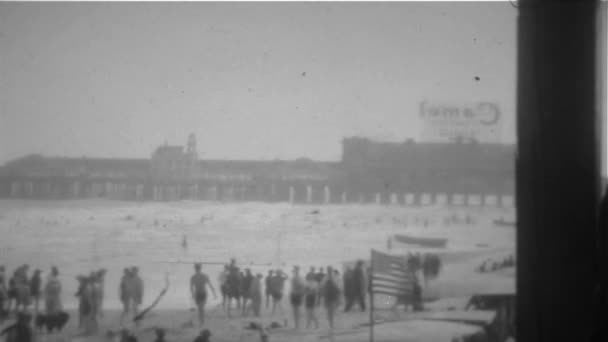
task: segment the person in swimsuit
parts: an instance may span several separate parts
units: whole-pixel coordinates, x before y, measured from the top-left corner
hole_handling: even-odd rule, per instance
[[[327,316],[331,333],[333,334],[334,322],[335,313],[340,301],[340,292],[339,283],[336,278],[336,274],[332,267],[328,267],[326,276],[321,285],[325,304],[325,307],[327,311]]]
[[[133,307],[134,313],[136,316],[139,312],[139,306],[143,303],[144,288],[144,284],[142,279],[139,275],[138,270],[139,272],[139,267],[132,267],[131,271],[132,275],[133,287],[132,291],[133,297],[132,296],[133,302]]]
[[[130,269],[124,268],[123,275],[120,282],[119,292],[119,296],[120,300],[123,305],[123,311],[121,315],[121,322],[124,317],[128,315],[130,308],[130,303],[131,295],[129,290],[129,286],[131,275]]]
[[[34,303],[34,309],[36,313],[39,311],[39,302],[41,295],[42,280],[41,277],[41,270],[37,269],[36,269],[31,279],[29,284],[30,288],[30,294]]]
[[[218,282],[220,287],[220,291],[222,296],[222,306],[224,310],[226,309],[226,305],[228,300],[228,287],[227,282],[229,274],[229,269],[230,265],[226,264],[223,271],[219,273]]]
[[[271,283],[273,276],[273,270],[269,270],[268,273],[268,274],[265,278],[265,303],[266,309],[268,309],[271,296]]]
[[[107,272],[107,270],[102,268],[98,271],[97,272],[97,277],[96,277],[98,285],[98,292],[97,290],[98,299],[97,297],[98,311],[99,317],[103,317],[103,303],[104,299],[105,281],[105,276]]]
[[[314,278],[311,278],[306,280],[305,297],[305,306],[307,314],[307,320],[306,327],[308,330],[313,322],[316,330],[319,328],[319,323],[316,314],[317,299],[319,290],[318,284]]]
[[[300,308],[302,304],[305,292],[305,283],[299,272],[299,267],[295,265],[293,272],[293,277],[291,281],[291,285],[290,302],[292,306],[293,311],[293,315],[296,329],[299,329],[300,313]]]
[[[284,288],[285,280],[287,280],[287,276],[279,269],[277,269],[274,274],[275,275],[271,278],[270,285],[271,289],[270,290],[273,302],[273,306],[271,315],[275,316],[274,315],[277,307],[281,310],[281,315],[284,315],[284,310],[281,301],[282,301]]]
[[[195,303],[198,309],[199,317],[199,324],[202,326],[204,323],[204,309],[207,299],[207,293],[206,288],[208,285],[213,294],[214,298],[217,298],[215,290],[212,284],[211,284],[207,275],[201,272],[201,264],[198,263],[194,265],[195,273],[191,278],[190,283],[190,291]]]
[[[45,311],[47,315],[54,315],[61,312],[63,308],[61,300],[61,291],[62,287],[58,277],[59,277],[59,272],[56,267],[52,267],[51,272],[46,284],[44,292],[45,302]]]
[[[227,303],[226,310],[228,317],[231,317],[230,311],[231,307],[231,303],[233,298],[237,300],[237,308],[240,308],[241,302],[240,304],[241,292],[240,294],[242,280],[240,274],[238,266],[237,267],[235,259],[231,259],[231,262],[228,268],[228,275],[225,286],[226,288]]]
[[[249,290],[249,296],[251,304],[251,308],[253,312],[256,317],[260,317],[261,313],[262,295],[262,283],[263,275],[259,273],[253,278]]]
[[[315,274],[315,280],[316,280],[318,285],[320,290],[320,285],[325,276],[323,267],[318,267],[319,271]],[[323,291],[319,290],[319,293],[317,299],[317,306],[320,306],[323,296]]]
[[[251,287],[255,278],[250,269],[246,267],[242,283],[241,295],[243,299],[242,308],[243,309],[242,314],[245,315],[247,311],[248,306],[252,306],[252,299],[250,295],[251,293]]]

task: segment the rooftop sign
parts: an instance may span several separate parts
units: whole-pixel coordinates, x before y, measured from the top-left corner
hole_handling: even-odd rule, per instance
[[[431,103],[423,101],[420,106],[420,111],[419,115],[422,125],[421,140],[431,142],[453,141],[460,138],[464,140],[475,140],[481,142],[497,143],[501,141],[502,121],[502,114],[497,104],[490,102],[483,102],[453,105],[441,103]]]

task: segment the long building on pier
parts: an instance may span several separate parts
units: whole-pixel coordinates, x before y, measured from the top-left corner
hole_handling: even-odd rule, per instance
[[[101,197],[124,200],[149,200],[166,201],[183,199],[229,201],[288,201],[296,203],[328,203],[371,202],[413,204],[466,201],[471,196],[500,204],[503,198],[512,198],[514,191],[514,165],[515,149],[514,145],[488,144],[458,141],[451,143],[418,143],[411,141],[400,143],[377,142],[366,138],[355,137],[343,139],[342,160],[333,162],[321,162],[308,159],[284,160],[206,160],[198,158],[195,136],[189,135],[186,146],[161,145],[146,159],[61,158],[32,155],[10,161],[0,168],[0,197],[9,198],[61,199]]]

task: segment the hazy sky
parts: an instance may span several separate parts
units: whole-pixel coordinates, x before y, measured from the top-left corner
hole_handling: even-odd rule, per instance
[[[342,137],[360,135],[390,142],[419,137],[418,107],[422,100],[460,103],[485,100],[498,102],[505,118],[502,135],[505,142],[514,142],[516,59],[516,10],[507,2],[469,3],[207,3],[0,3],[0,163],[27,154],[147,158],[160,143],[184,144],[188,133],[196,133],[201,158],[242,159],[262,159],[307,157],[322,160],[339,160]]]

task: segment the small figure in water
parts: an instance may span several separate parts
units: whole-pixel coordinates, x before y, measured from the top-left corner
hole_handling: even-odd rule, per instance
[[[185,250],[187,250],[188,246],[187,240],[187,236],[185,235],[183,235],[182,244],[182,248]]]

